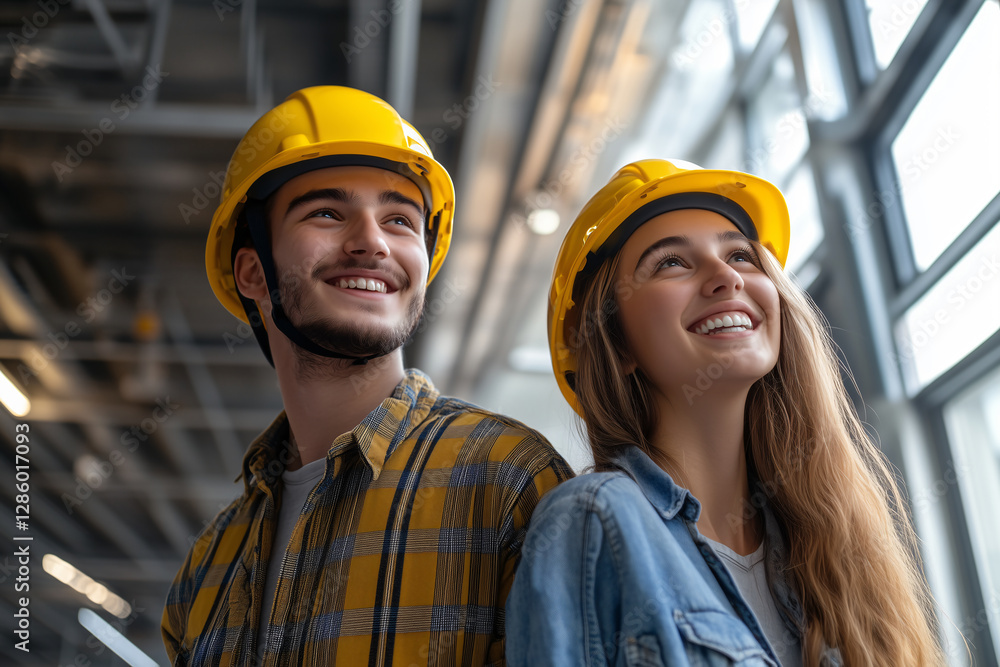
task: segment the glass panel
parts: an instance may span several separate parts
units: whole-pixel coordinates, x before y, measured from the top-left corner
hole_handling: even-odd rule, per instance
[[[1000,506],[1000,367],[985,378],[962,393],[945,406],[944,415],[956,467],[943,477],[944,485],[958,484],[967,514],[974,553],[986,603],[983,608],[992,633],[994,646],[1000,646],[1000,533],[997,529],[996,511]],[[972,628],[959,627],[967,634]]]
[[[809,163],[804,163],[794,174],[788,184],[783,188],[790,214],[790,245],[786,265],[787,270],[797,272],[824,238],[824,231],[820,216],[813,174]]]
[[[933,287],[904,314],[896,329],[897,351],[909,391],[914,394],[950,368],[978,346],[1000,328],[1000,224],[996,226]]]
[[[843,80],[831,30],[831,21],[828,13],[830,5],[819,0],[795,0],[795,14],[800,33],[800,41],[809,93],[804,109],[807,117],[830,121],[839,118],[847,112],[847,103]]]
[[[745,170],[744,159],[746,142],[744,125],[741,115],[737,109],[729,108],[723,118],[718,130],[703,158],[699,158],[698,163],[705,168],[712,169]]]
[[[809,145],[809,139],[801,99],[796,87],[793,62],[786,49],[776,58],[768,77],[755,97],[750,102],[749,114],[752,131],[751,148],[747,162],[747,171],[761,176],[776,183],[781,183],[803,156]]]
[[[771,17],[777,4],[777,0],[735,0],[735,6],[737,21],[737,29],[740,48],[746,51],[752,51],[759,40],[763,31]]]
[[[651,113],[654,119],[650,126],[653,130],[642,140],[645,155],[657,154],[682,158],[687,157],[716,117],[728,93],[727,82],[734,63],[732,42],[727,21],[727,3],[723,0],[707,0],[691,4],[681,26],[679,44],[672,52],[666,80],[654,102]]]
[[[920,271],[926,269],[998,193],[1000,186],[1000,83],[1000,5],[994,0],[987,0],[929,87],[892,144],[892,153],[898,175],[903,206],[910,232],[915,263]]]
[[[928,0],[866,0],[871,38],[877,63],[880,69],[884,69],[892,60]]]

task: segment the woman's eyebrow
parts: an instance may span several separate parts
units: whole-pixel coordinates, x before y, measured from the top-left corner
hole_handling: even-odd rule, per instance
[[[649,255],[664,247],[689,247],[691,243],[690,239],[686,236],[671,236],[662,238],[651,245],[643,252],[636,263],[634,270],[638,270],[638,268]]]
[[[647,256],[664,247],[687,247],[691,246],[691,240],[686,236],[681,235],[679,236],[672,236],[663,238],[654,243],[645,250],[637,261],[635,269],[637,270]],[[716,237],[720,243],[732,242],[734,241],[743,242],[747,241],[747,237],[742,233],[732,229],[731,231],[719,232]]]
[[[727,231],[718,233],[717,238],[720,242],[728,242],[732,241],[745,242],[749,239],[741,232],[734,230]]]

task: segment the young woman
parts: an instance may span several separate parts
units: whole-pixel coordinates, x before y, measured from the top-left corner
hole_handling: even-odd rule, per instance
[[[533,517],[507,610],[507,658],[512,665],[831,665],[895,667],[943,664],[927,591],[915,558],[915,538],[889,466],[863,430],[846,393],[831,342],[811,302],[782,271],[788,247],[788,212],[782,195],[772,184],[745,173],[709,170],[657,159],[628,164],[584,207],[561,247],[550,292],[549,341],[556,377],[565,397],[583,419],[598,471],[563,483],[544,498]]]

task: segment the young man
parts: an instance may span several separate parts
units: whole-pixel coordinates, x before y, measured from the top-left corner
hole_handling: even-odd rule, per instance
[[[252,326],[277,375],[285,410],[248,450],[243,465],[244,493],[214,519],[194,544],[169,593],[161,627],[172,664],[249,665],[502,664],[504,659],[504,609],[529,517],[541,496],[573,473],[541,435],[512,420],[455,399],[440,396],[429,379],[417,370],[404,370],[401,348],[420,320],[426,287],[444,260],[451,236],[454,190],[448,173],[434,160],[422,137],[385,102],[358,90],[328,86],[300,90],[259,120],[243,138],[229,166],[221,203],[213,219],[206,254],[210,283],[226,309]]]

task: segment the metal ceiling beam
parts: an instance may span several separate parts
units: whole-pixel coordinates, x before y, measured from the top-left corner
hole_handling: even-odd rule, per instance
[[[351,86],[365,90],[381,97],[387,97],[386,88],[386,74],[387,28],[394,16],[387,10],[385,0],[350,0],[348,31],[340,49],[348,64],[349,81]]]
[[[201,345],[193,343],[166,345],[151,343],[129,343],[106,340],[96,341],[67,341],[59,356],[77,361],[99,361],[129,363],[152,362],[170,364],[186,364],[193,354],[199,354],[204,364],[216,366],[248,366],[266,368],[266,362],[256,346],[244,345],[230,347],[215,344]],[[0,359],[11,359],[30,360],[48,343],[45,339],[37,340],[20,340],[0,339]]]
[[[413,114],[419,47],[419,39],[421,16],[421,0],[409,0],[398,5],[399,12],[392,17],[391,36],[388,46],[387,99],[403,118],[411,119]]]
[[[241,469],[241,459],[246,443],[241,443],[236,436],[235,422],[225,408],[219,389],[206,365],[199,349],[191,344],[192,334],[189,323],[177,296],[173,291],[168,291],[163,301],[166,327],[172,340],[186,346],[187,355],[183,361],[200,404],[209,418],[208,427],[212,433],[221,460],[227,470],[237,471]]]
[[[118,29],[106,8],[100,0],[83,0],[83,4],[87,7],[98,29],[117,61],[123,73],[127,76],[138,66],[138,59],[133,51],[128,47],[122,34]]]
[[[83,129],[100,127],[101,121],[115,123],[115,134],[175,137],[241,139],[246,131],[260,116],[260,111],[252,107],[222,106],[183,104],[159,104],[153,107],[132,110],[125,121],[118,122],[118,116],[111,112],[109,104],[85,102],[63,107],[16,105],[8,99],[0,108],[0,130],[60,132],[78,135]]]
[[[68,400],[32,399],[31,411],[26,418],[32,421],[46,421],[130,427],[138,425],[151,414],[149,409],[138,406],[114,404],[102,404],[84,400]],[[275,415],[273,411],[256,409],[232,409],[226,410],[201,408],[190,405],[183,406],[169,418],[172,424],[178,427],[201,429],[209,429],[223,421],[239,425],[240,429],[261,431],[271,424]],[[239,470],[239,461],[233,472]]]

